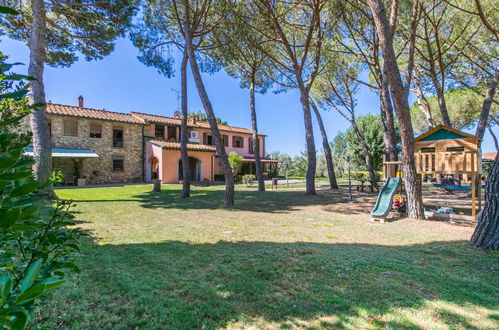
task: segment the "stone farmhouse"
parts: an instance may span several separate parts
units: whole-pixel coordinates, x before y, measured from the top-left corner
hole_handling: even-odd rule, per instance
[[[65,185],[80,185],[137,182],[149,182],[155,178],[164,183],[177,183],[182,181],[182,165],[180,154],[180,112],[175,112],[174,117],[169,117],[135,112],[124,113],[86,108],[83,104],[83,96],[78,98],[78,106],[56,104],[49,102],[46,108],[52,145],[53,170],[63,172]],[[188,119],[188,146],[191,180],[203,182],[223,180],[222,170],[208,123]],[[255,173],[252,130],[231,126],[219,125],[227,153],[234,152],[244,157],[242,174]],[[260,151],[264,168],[264,172],[267,176],[276,170],[277,161],[265,158],[265,134],[259,134]],[[29,146],[24,154],[33,155],[32,150]]]

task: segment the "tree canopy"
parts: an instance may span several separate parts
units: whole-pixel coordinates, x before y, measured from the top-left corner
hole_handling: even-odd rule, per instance
[[[95,0],[63,1],[49,0],[45,2],[46,18],[46,63],[52,66],[69,66],[79,59],[78,54],[82,54],[86,60],[98,60],[110,54],[114,49],[117,37],[124,36],[127,28],[130,24],[137,7],[138,0]],[[0,16],[0,23],[4,28],[5,33],[12,39],[19,40],[27,43],[30,36],[32,9],[28,1],[4,0],[2,4],[18,11],[21,15]]]
[[[476,124],[480,117],[483,97],[471,90],[467,89],[455,89],[445,92],[446,103],[448,112],[453,128],[460,130],[470,128]],[[420,109],[416,100],[411,107],[411,115],[415,131],[418,134],[425,132],[432,126],[428,123],[424,114]],[[435,95],[426,98],[433,118],[434,124],[443,124],[441,115],[439,108],[437,96]],[[499,114],[499,106],[496,104],[492,104],[491,111],[491,115],[498,120]]]

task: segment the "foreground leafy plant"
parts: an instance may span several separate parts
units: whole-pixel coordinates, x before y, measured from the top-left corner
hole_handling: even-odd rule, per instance
[[[5,57],[0,54],[0,327],[4,329],[23,329],[33,317],[37,299],[48,291],[65,282],[64,278],[69,272],[80,271],[72,259],[79,252],[78,243],[83,233],[76,229],[70,228],[76,224],[68,212],[71,204],[65,201],[59,201],[53,205],[42,192],[45,185],[52,184],[48,182],[43,185],[33,179],[32,172],[33,159],[23,156],[23,150],[30,142],[29,135],[14,132],[19,123],[31,110],[26,101],[27,86],[24,82],[30,77],[8,73],[14,65],[5,63]]]

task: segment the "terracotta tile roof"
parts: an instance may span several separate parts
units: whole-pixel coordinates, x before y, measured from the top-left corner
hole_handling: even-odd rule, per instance
[[[145,121],[130,114],[115,112],[104,110],[100,110],[81,107],[75,106],[64,105],[51,103],[47,103],[47,107],[46,110],[47,114],[52,115],[70,116],[75,117],[95,119],[128,123],[141,124],[145,124]]]
[[[150,140],[148,142],[158,146],[164,149],[176,150],[180,150],[180,143],[176,142],[171,142],[159,140]],[[187,146],[188,150],[193,151],[201,151],[212,152],[216,152],[216,147],[214,146],[198,144],[187,144]]]
[[[169,117],[156,115],[148,114],[137,112],[131,112],[131,115],[143,120],[147,121],[146,122],[162,124],[179,125],[180,125],[180,119]]]
[[[144,124],[151,123],[157,123],[169,125],[176,125],[180,126],[181,120],[176,118],[135,112],[131,112],[131,114],[94,109],[76,106],[64,105],[52,103],[47,103],[47,114],[51,115],[70,116],[74,117],[95,119],[128,123]],[[218,125],[220,131],[225,132],[248,134],[252,134],[251,130],[234,126]],[[195,125],[192,120],[188,120],[188,127],[210,129],[209,123],[196,121]],[[266,134],[259,134],[260,136],[264,136]]]
[[[147,114],[136,112],[132,112],[131,114],[148,122],[155,123],[170,125],[181,125],[181,120],[176,118],[156,115]],[[252,134],[252,131],[248,129],[238,127],[222,125],[218,125],[220,131],[227,132],[247,134]],[[195,125],[192,120],[188,120],[187,127],[197,128],[201,128],[210,129],[209,123],[197,121]],[[260,137],[266,135],[260,133]]]
[[[482,159],[483,161],[487,161],[491,162],[495,161],[496,155],[497,157],[497,152],[490,152],[488,153],[483,153],[482,155]]]

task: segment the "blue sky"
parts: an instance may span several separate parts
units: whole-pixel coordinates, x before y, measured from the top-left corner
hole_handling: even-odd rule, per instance
[[[119,39],[115,51],[107,57],[100,61],[87,62],[82,59],[69,68],[58,68],[46,67],[45,74],[46,98],[55,103],[76,105],[78,96],[83,95],[86,107],[121,112],[135,111],[170,116],[177,108],[177,93],[173,90],[180,90],[180,79],[178,69],[175,77],[169,79],[157,73],[156,69],[147,67],[137,60],[137,50],[128,40]],[[260,132],[268,134],[266,152],[278,150],[291,155],[297,155],[305,147],[305,137],[302,112],[299,100],[299,93],[295,90],[291,90],[286,93],[257,95],[256,103]],[[225,72],[221,71],[211,75],[205,74],[203,78],[216,115],[227,121],[231,125],[249,128],[250,122],[248,89],[240,89],[238,81],[230,77]],[[28,63],[29,55],[27,47],[23,43],[3,38],[0,44],[2,52],[10,57],[10,61]],[[363,86],[358,96],[358,113],[379,113],[379,104],[378,97]],[[334,111],[324,111],[323,118],[328,136],[331,140],[339,130],[344,130],[349,126],[347,121]],[[188,95],[190,111],[204,110],[189,72],[189,91]],[[484,152],[495,151],[491,137],[487,133],[482,147]],[[317,149],[320,150],[322,145],[319,130],[314,120],[314,133]],[[180,65],[180,54],[176,54],[176,66]],[[17,69],[19,73],[26,72],[27,66]]]

